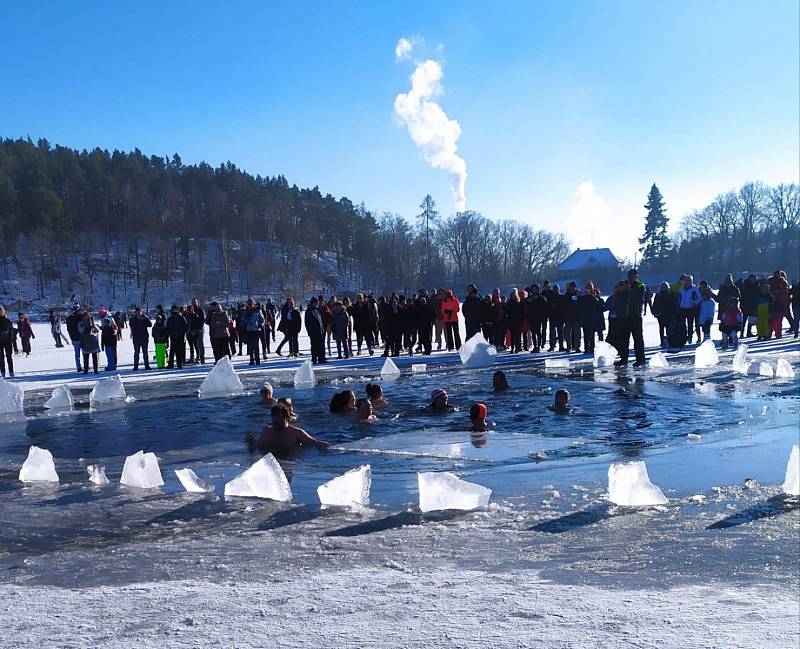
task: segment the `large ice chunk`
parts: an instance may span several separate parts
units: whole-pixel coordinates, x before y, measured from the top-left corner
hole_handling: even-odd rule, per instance
[[[709,368],[715,366],[718,362],[718,353],[714,342],[710,339],[706,340],[696,349],[694,363],[695,368],[700,369]]]
[[[101,408],[112,407],[123,404],[126,399],[126,392],[120,376],[116,375],[98,380],[92,390],[89,397],[90,403],[90,407],[94,409]]]
[[[294,386],[297,388],[307,388],[314,387],[315,383],[315,373],[310,359],[308,359],[299,367],[294,376]]]
[[[23,482],[59,482],[59,478],[55,468],[53,457],[50,451],[34,446],[30,446],[27,458],[20,469],[19,480]]]
[[[109,484],[109,481],[106,475],[104,466],[100,465],[89,465],[86,467],[89,475],[89,481],[98,486],[105,486]]]
[[[595,345],[593,361],[594,367],[598,368],[612,366],[618,354],[617,349],[607,342],[603,341],[598,341]]]
[[[663,352],[658,352],[649,359],[649,366],[653,368],[660,368],[658,369],[668,368],[670,364],[667,358]]]
[[[24,390],[17,384],[8,382],[4,379],[0,378],[0,414],[11,414],[24,412]]]
[[[650,482],[645,461],[635,461],[628,463],[615,463],[610,466],[608,472],[608,488],[609,500],[615,504],[628,507],[663,505],[668,502],[660,488]]]
[[[420,364],[412,364],[411,367],[412,374],[421,374],[426,372],[427,366],[424,362]]]
[[[225,355],[217,362],[202,382],[198,391],[199,398],[204,398],[235,395],[242,394],[243,390],[243,386],[232,364],[230,357]]]
[[[459,356],[464,367],[469,368],[481,368],[488,367],[494,364],[497,355],[497,351],[496,347],[488,343],[480,331],[471,337],[459,348]]]
[[[774,371],[772,365],[767,361],[762,360],[759,364],[759,375],[766,377],[774,377]]]
[[[363,465],[331,480],[318,487],[317,491],[321,505],[332,506],[348,507],[356,509],[368,507],[371,482],[371,465]]]
[[[800,496],[800,445],[794,445],[791,451],[786,471],[785,480],[782,486],[783,492],[789,495],[796,496]]]
[[[381,379],[395,379],[400,377],[402,373],[401,371],[390,357],[386,357],[385,361],[381,370]]]
[[[748,347],[746,343],[740,343],[734,355],[732,365],[735,372],[743,374],[747,374],[750,363],[747,358]]]
[[[787,360],[783,358],[779,358],[777,361],[777,365],[775,375],[778,378],[795,378],[795,373],[792,367]]]
[[[176,470],[175,473],[181,483],[188,493],[209,493],[214,491],[215,487],[213,484],[201,479],[191,468],[185,468]]]
[[[462,480],[452,473],[446,472],[427,472],[418,474],[419,502],[420,511],[425,512],[443,510],[469,510],[487,506],[492,492],[489,488]]]
[[[225,485],[224,492],[225,496],[234,496],[264,498],[278,501],[287,502],[292,499],[292,493],[287,479],[279,463],[272,454],[267,454],[236,478]]]
[[[145,453],[141,450],[136,453],[126,458],[124,465],[120,484],[136,488],[147,489],[159,487],[164,484],[160,470],[158,460],[154,453]]]
[[[553,369],[560,368],[570,368],[570,360],[566,358],[546,358],[545,361],[545,367]]]
[[[70,390],[67,385],[61,385],[54,388],[50,398],[45,402],[44,407],[49,410],[60,411],[73,411],[73,398]]]

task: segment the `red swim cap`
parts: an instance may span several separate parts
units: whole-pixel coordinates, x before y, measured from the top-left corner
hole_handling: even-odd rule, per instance
[[[488,414],[488,409],[484,403],[479,402],[472,405],[470,411],[470,420],[485,419]]]

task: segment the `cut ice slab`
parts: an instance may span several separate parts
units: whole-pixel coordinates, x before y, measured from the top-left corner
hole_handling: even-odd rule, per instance
[[[420,511],[425,512],[444,510],[471,510],[487,506],[492,492],[489,488],[462,480],[452,473],[446,472],[428,472],[418,473],[419,503]]]
[[[371,483],[371,465],[363,465],[331,480],[318,487],[317,491],[321,505],[330,506],[348,507],[356,509],[363,508],[369,506],[369,499]]]
[[[310,359],[308,359],[301,365],[295,373],[293,382],[295,387],[314,387],[316,381],[313,366]]]
[[[651,483],[647,470],[646,464],[641,460],[628,463],[615,463],[610,466],[608,472],[608,496],[610,501],[617,505],[631,507],[665,505],[668,501],[659,487]]]
[[[104,466],[100,465],[89,465],[86,467],[89,475],[89,481],[98,486],[105,486],[109,484],[109,481],[106,475]]]
[[[24,409],[24,392],[20,386],[16,384],[7,382],[5,379],[0,378],[0,414],[22,413]]]
[[[50,451],[34,446],[30,446],[27,458],[20,469],[19,480],[23,482],[59,482],[59,477],[56,471],[52,455]]]
[[[411,367],[412,374],[421,374],[426,372],[427,366],[426,364],[422,363],[418,364],[412,364]]]
[[[661,351],[652,356],[649,360],[649,366],[653,368],[669,368],[669,362],[665,355]]]
[[[237,395],[243,393],[243,386],[232,364],[230,357],[225,355],[217,362],[202,382],[198,391],[199,398],[205,398],[223,396]]]
[[[545,361],[545,368],[570,368],[570,363],[569,359],[563,358],[553,359],[548,357]]]
[[[700,369],[709,368],[718,364],[718,354],[714,341],[709,339],[705,341],[696,349],[694,363],[695,368]]]
[[[292,500],[292,493],[287,479],[280,465],[272,454],[267,454],[236,478],[225,485],[224,496],[233,496],[261,498],[284,502]]]
[[[91,408],[95,408],[110,405],[115,405],[126,400],[126,392],[120,376],[117,376],[105,378],[98,380],[92,390],[89,397]]]
[[[746,343],[740,343],[734,355],[732,363],[733,369],[736,373],[747,374],[750,363],[747,358],[748,347]]]
[[[782,486],[783,493],[793,496],[800,496],[800,445],[794,445],[791,451],[786,471],[785,480]]]
[[[64,411],[73,411],[73,398],[70,390],[67,385],[61,385],[54,388],[50,398],[44,403],[44,408],[51,410]]]
[[[157,488],[164,484],[161,474],[157,458],[153,452],[145,453],[141,450],[136,453],[126,458],[124,465],[120,484],[132,487],[144,489]]]
[[[188,493],[210,493],[214,491],[215,487],[214,485],[202,479],[190,468],[185,468],[176,470],[175,473],[181,483]]]
[[[481,333],[476,333],[465,342],[459,349],[459,356],[464,367],[469,368],[481,368],[488,367],[494,364],[497,354],[497,348],[488,343]]]
[[[598,341],[595,345],[593,364],[596,368],[612,366],[618,354],[617,349],[610,344],[604,341]]]
[[[386,357],[385,361],[381,370],[380,374],[383,379],[390,379],[399,378],[402,373],[391,358]]]
[[[794,378],[795,374],[793,369],[787,360],[783,358],[779,358],[777,361],[777,365],[775,375],[778,378]]]
[[[760,361],[759,366],[759,375],[766,377],[774,377],[774,371],[771,364],[767,361]]]

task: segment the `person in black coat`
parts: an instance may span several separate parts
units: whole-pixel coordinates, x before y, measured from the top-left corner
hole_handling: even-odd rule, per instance
[[[78,329],[78,324],[82,318],[79,305],[73,306],[71,314],[66,319],[66,323],[67,331],[74,349],[76,370],[79,372],[83,372],[81,353],[81,335]]]
[[[306,331],[310,339],[311,355],[311,359],[314,364],[326,362],[324,344],[324,329],[322,315],[318,307],[318,301],[316,297],[312,297],[306,310],[304,319]]]
[[[140,353],[142,355],[145,371],[150,369],[148,353],[149,335],[149,328],[152,327],[152,323],[148,316],[142,312],[141,307],[135,307],[134,315],[129,319],[130,335],[134,348],[134,353],[133,370],[138,371]]]
[[[585,292],[578,297],[578,319],[583,332],[584,350],[586,353],[593,354],[595,347],[595,335],[604,328],[604,319],[603,312],[605,307],[602,298],[596,294],[595,288],[592,282],[588,282],[585,289]]]
[[[654,296],[651,311],[652,315],[657,319],[659,326],[660,344],[663,349],[667,349],[670,346],[668,340],[670,327],[674,320],[677,314],[677,294],[673,291],[668,282],[662,282],[658,290]]]
[[[13,345],[12,341],[13,337],[14,326],[12,322],[7,316],[4,308],[0,306],[0,372],[5,379],[7,369],[10,376],[14,378],[13,355]]]
[[[511,353],[515,354],[521,352],[521,331],[522,321],[524,317],[524,306],[521,300],[518,290],[514,288],[505,304],[505,314],[506,324],[511,336]]]
[[[178,369],[181,369],[185,363],[186,349],[186,337],[188,330],[188,324],[185,318],[180,312],[177,306],[173,305],[170,315],[166,322],[166,327],[169,338],[169,359],[167,368],[172,370],[177,362]]]
[[[427,297],[421,296],[415,301],[413,315],[419,337],[419,342],[423,349],[424,355],[430,355],[432,352],[432,328],[436,318],[436,314]]]
[[[483,310],[483,306],[481,297],[475,284],[469,284],[467,287],[467,294],[461,308],[465,323],[466,341],[481,330]]]
[[[533,348],[531,353],[539,353],[545,342],[542,332],[543,323],[546,323],[548,311],[548,303],[547,299],[541,292],[538,284],[532,284],[530,288],[528,297],[525,304],[526,312],[526,317],[531,329],[533,341]]]
[[[399,300],[397,296],[393,295],[389,304],[389,309],[386,313],[386,325],[387,341],[385,347],[383,356],[399,356],[402,344],[402,340],[403,324],[402,319],[403,315],[399,304]]]
[[[565,306],[565,296],[560,293],[560,287],[556,283],[552,288],[548,297],[549,309],[549,338],[550,344],[549,351],[554,351],[557,342],[559,346],[559,351],[566,351],[564,339],[564,328],[565,316],[564,312]]]
[[[567,286],[565,294],[562,301],[563,306],[564,334],[567,350],[571,352],[580,352],[581,332],[581,328],[578,304],[580,294],[579,290],[574,282],[570,282]]]

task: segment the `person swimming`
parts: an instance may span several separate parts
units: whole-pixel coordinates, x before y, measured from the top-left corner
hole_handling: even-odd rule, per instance
[[[383,396],[383,388],[378,384],[368,383],[365,390],[368,398],[370,401],[374,409],[381,409],[386,407],[390,404]]]
[[[375,423],[378,419],[374,413],[371,401],[367,398],[359,398],[356,403],[356,409],[359,423]]]
[[[293,400],[289,397],[279,397],[276,405],[284,405],[288,410],[291,422],[295,422],[299,418],[299,414],[294,410],[293,405]]]
[[[271,408],[271,423],[265,423],[260,436],[256,438],[253,434],[248,432],[244,439],[251,453],[258,450],[265,454],[271,453],[278,457],[286,458],[294,456],[300,449],[312,446],[322,451],[330,449],[330,444],[316,439],[301,428],[290,424],[290,412],[285,405],[279,403]]]
[[[430,408],[435,411],[453,411],[454,407],[449,404],[447,391],[441,388],[437,388],[432,391]]]
[[[278,402],[273,396],[273,386],[269,382],[265,382],[260,389],[261,403],[266,406],[275,406]]]
[[[487,430],[488,422],[485,420],[488,414],[488,410],[485,404],[481,402],[476,402],[471,405],[469,416],[473,431],[478,432],[483,432]]]
[[[343,391],[334,393],[331,399],[329,407],[331,413],[344,413],[353,412],[356,408],[356,397],[353,391],[348,389]]]
[[[510,386],[509,385],[505,373],[499,370],[494,372],[492,380],[493,387],[494,391],[503,391],[508,390]]]
[[[558,389],[554,396],[554,403],[547,407],[554,412],[561,414],[565,414],[571,412],[572,408],[570,404],[570,393],[565,389]]]

